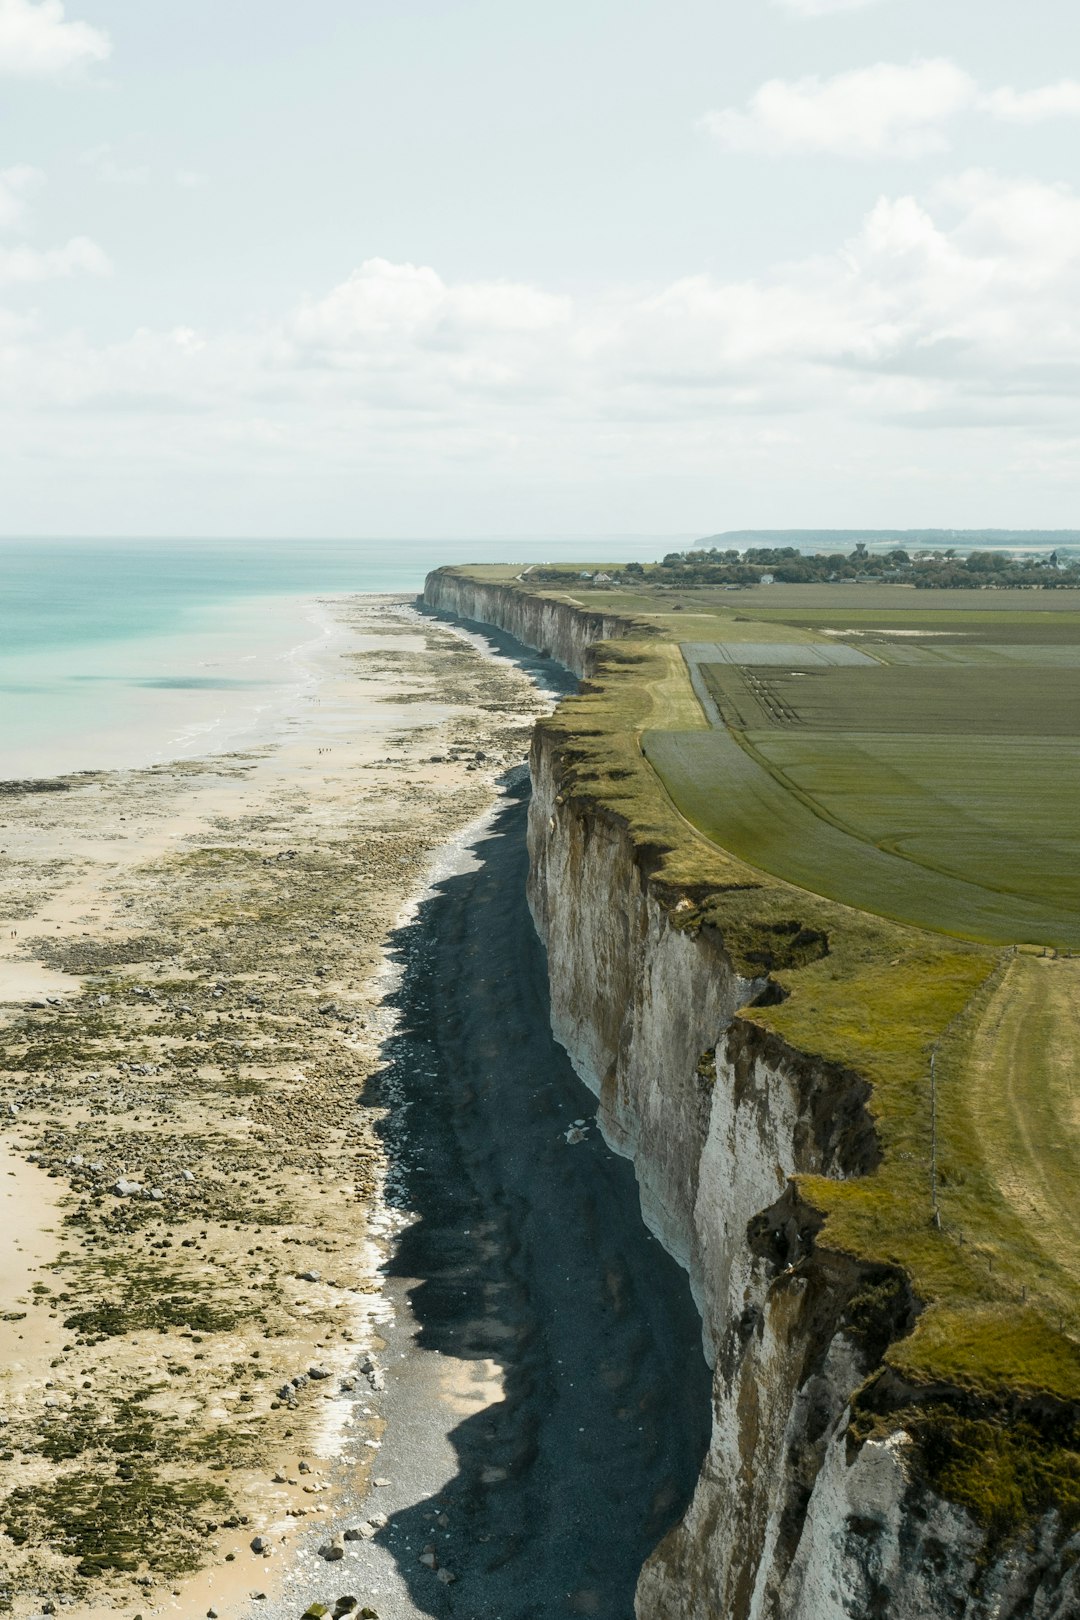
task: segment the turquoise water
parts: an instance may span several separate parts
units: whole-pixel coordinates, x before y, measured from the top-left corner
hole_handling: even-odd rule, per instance
[[[348,592],[417,592],[430,568],[452,561],[623,560],[654,558],[670,546],[667,537],[601,540],[328,542],[0,541],[0,780],[136,764],[236,746],[266,731],[274,718],[318,680],[317,655],[333,644],[334,623],[319,597]]]

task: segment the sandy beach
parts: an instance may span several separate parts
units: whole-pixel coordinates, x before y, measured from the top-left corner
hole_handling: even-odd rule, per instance
[[[346,1444],[374,1478],[383,1419],[369,1402],[386,1306],[377,1269],[394,1220],[381,1199],[387,1156],[377,1133],[379,1110],[358,1101],[386,1032],[384,940],[441,847],[492,805],[498,773],[522,756],[528,725],[545,702],[528,678],[457,633],[392,600],[356,597],[333,605],[348,635],[291,734],[275,745],[201,761],[19,784],[0,789],[0,1010],[3,1218],[0,1234],[0,1504],[4,1595],[19,1616],[61,1603],[68,1614],[237,1611],[277,1579],[289,1542],[306,1521],[333,1515],[329,1468]],[[251,1550],[260,1533],[275,1556]]]
[[[312,1618],[531,1620],[562,1613],[631,1620],[636,1570],[686,1506],[706,1444],[709,1381],[686,1277],[643,1228],[632,1166],[611,1154],[593,1125],[594,1101],[550,1035],[545,961],[525,904],[526,746],[533,719],[573,682],[549,663],[421,614],[405,601],[356,597],[332,605],[342,625],[309,703],[278,743],[201,761],[4,785],[0,806],[0,1564],[0,1600],[21,1620],[41,1614],[281,1620]]]

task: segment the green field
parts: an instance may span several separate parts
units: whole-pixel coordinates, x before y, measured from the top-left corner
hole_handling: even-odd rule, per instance
[[[740,592],[505,584],[624,618],[623,635],[593,650],[588,681],[539,727],[558,775],[557,805],[574,806],[588,829],[596,812],[631,838],[640,871],[675,930],[708,933],[747,979],[769,978],[771,992],[735,1015],[798,1054],[865,1081],[881,1163],[867,1174],[793,1177],[800,1196],[822,1216],[818,1250],[904,1272],[921,1307],[915,1326],[883,1352],[898,1392],[923,1389],[927,1398],[881,1418],[883,1435],[900,1422],[944,1493],[1006,1532],[1033,1524],[1049,1505],[1080,1525],[1080,1248],[1069,1226],[1080,1157],[1080,677],[1080,592],[917,592],[901,588],[766,587]],[[1063,1419],[1037,1433],[1016,1412],[1051,1396]],[[873,1432],[874,1410],[858,1397],[853,1433]]]
[[[943,1068],[939,1095],[947,1152],[943,1154],[941,1197],[942,1215],[957,1232],[975,1233],[992,1246],[994,1270],[1028,1300],[1036,1300],[1075,1331],[1080,1327],[1080,1235],[1072,1222],[1076,1199],[1076,1169],[1080,1154],[1080,1080],[1075,1063],[1080,1044],[1080,961],[1016,955],[993,988]],[[988,1208],[987,1185],[994,1187],[992,1207]]]
[[[692,682],[713,729],[688,733],[673,724],[643,733],[642,748],[680,811],[708,837],[752,864],[807,889],[887,917],[992,944],[1029,943],[1080,950],[1080,616],[1075,614],[935,610],[875,615],[861,639],[790,643],[748,639],[743,621],[738,640],[726,641],[724,620],[714,620],[714,642],[683,643]],[[967,627],[962,637],[939,632],[959,619]]]

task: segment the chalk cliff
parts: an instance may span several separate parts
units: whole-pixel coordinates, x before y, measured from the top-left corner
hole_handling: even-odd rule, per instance
[[[598,1120],[610,1144],[634,1160],[645,1221],[689,1273],[714,1374],[712,1441],[690,1509],[641,1571],[637,1602],[638,1620],[1021,1620],[1063,1620],[1080,1615],[1080,1538],[1051,1511],[1020,1534],[1003,1535],[930,1486],[903,1414],[933,1398],[975,1416],[983,1408],[963,1391],[905,1389],[881,1364],[888,1344],[910,1330],[920,1307],[901,1271],[858,1262],[816,1242],[821,1217],[801,1197],[795,1178],[807,1174],[844,1178],[872,1173],[881,1156],[865,1083],[857,1073],[793,1049],[753,1020],[752,1002],[770,993],[768,978],[740,975],[715,928],[686,928],[680,911],[690,903],[654,879],[650,858],[618,815],[572,787],[556,729],[540,724],[533,740],[529,900],[548,953],[553,1028],[598,1100]],[[433,608],[504,629],[587,675],[593,642],[627,633],[625,622],[441,571],[429,578],[424,597]]]
[[[575,609],[560,601],[542,598],[525,590],[485,584],[449,569],[439,569],[428,576],[423,597],[428,606],[474,623],[495,625],[527,645],[558,661],[578,676],[584,675],[588,648],[597,642],[625,637],[631,627],[626,619],[599,610]],[[637,627],[645,635],[652,634],[650,626]]]

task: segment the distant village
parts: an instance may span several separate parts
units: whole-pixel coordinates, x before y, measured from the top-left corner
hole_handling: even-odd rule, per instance
[[[570,574],[580,583],[594,589],[642,583],[657,587],[707,585],[737,589],[768,584],[854,583],[884,583],[924,589],[1020,588],[1044,590],[1080,586],[1080,560],[1053,550],[1041,555],[1017,554],[1001,549],[960,552],[955,548],[909,551],[901,547],[873,553],[865,542],[857,542],[851,552],[804,552],[794,547],[755,547],[744,550],[711,548],[669,552],[658,564],[629,563],[622,567],[596,571],[540,566],[529,571],[534,579],[565,582]]]

